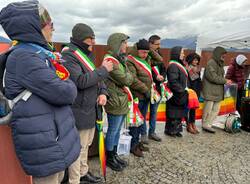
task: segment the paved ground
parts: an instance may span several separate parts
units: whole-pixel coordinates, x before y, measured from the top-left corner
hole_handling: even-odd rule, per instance
[[[137,158],[132,155],[124,158],[129,162],[129,166],[122,172],[118,173],[111,171],[108,167],[107,172],[107,184],[150,184],[154,183],[179,184],[250,184],[250,134],[246,132],[242,132],[237,134],[230,134],[220,130],[217,131],[215,135],[202,132],[198,135],[187,134],[184,128],[184,138],[172,138],[163,134],[163,124],[158,124],[157,129],[163,140],[162,143],[150,142],[150,152],[145,154],[144,158]],[[98,158],[95,158],[90,161],[90,168],[95,173],[100,173]]]

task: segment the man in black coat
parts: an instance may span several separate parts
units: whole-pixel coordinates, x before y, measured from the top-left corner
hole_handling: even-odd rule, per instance
[[[92,175],[88,170],[87,160],[88,156],[88,149],[91,144],[93,140],[95,130],[96,116],[96,110],[97,105],[105,106],[107,99],[107,94],[106,87],[102,81],[108,77],[109,71],[113,71],[113,66],[112,62],[108,61],[104,61],[100,67],[96,68],[93,62],[93,56],[92,54],[93,46],[95,43],[95,36],[93,30],[89,26],[85,24],[80,23],[75,25],[72,31],[72,35],[71,40],[69,45],[63,48],[62,54],[65,61],[65,67],[69,70],[71,79],[75,84],[77,86],[78,92],[77,98],[72,106],[72,108],[76,121],[76,125],[78,129],[81,141],[81,146],[82,146],[80,158],[78,163],[73,165],[69,169],[69,183],[73,183],[76,181],[71,181],[72,174],[74,179],[81,176],[81,182],[97,183],[100,182],[100,178]]]

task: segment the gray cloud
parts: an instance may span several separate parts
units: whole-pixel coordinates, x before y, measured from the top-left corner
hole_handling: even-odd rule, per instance
[[[81,22],[89,24],[95,31],[98,44],[105,44],[108,37],[111,33],[118,32],[122,32],[126,33],[131,37],[130,41],[134,42],[141,38],[147,38],[152,34],[158,34],[163,38],[177,38],[186,36],[197,35],[202,33],[211,31],[215,29],[242,19],[250,18],[250,2],[247,0],[186,0],[185,1],[177,0],[173,1],[169,0],[147,0],[141,1],[133,0],[111,0],[107,1],[103,0],[88,1],[70,0],[41,0],[40,2],[49,10],[54,22],[56,30],[54,34],[54,41],[68,41],[71,34],[72,27],[77,23]],[[1,8],[8,4],[10,0],[1,0],[0,7]]]

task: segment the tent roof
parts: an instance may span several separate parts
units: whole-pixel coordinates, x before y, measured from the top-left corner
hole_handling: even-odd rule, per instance
[[[198,36],[197,41],[196,52],[201,53],[201,50],[205,48],[214,48],[217,46],[221,46],[228,49],[232,48],[241,49],[250,48],[250,28],[249,30],[250,25],[250,21],[249,19],[247,20],[239,21],[232,23],[227,24],[220,28],[216,29],[215,29],[211,32],[205,33]]]

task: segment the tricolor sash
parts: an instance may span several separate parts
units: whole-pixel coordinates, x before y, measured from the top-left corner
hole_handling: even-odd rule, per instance
[[[167,99],[165,100],[169,100],[173,95],[172,91],[168,88],[167,83],[167,81],[163,82],[160,83],[161,89],[161,96],[165,98]],[[155,76],[160,75],[160,72],[158,66],[153,66],[155,67],[152,67],[153,72],[157,75]]]
[[[155,83],[152,83],[151,90],[151,99],[150,97],[151,104],[153,104],[157,103],[161,100],[161,96],[158,92],[156,88],[156,87]]]
[[[186,68],[181,64],[178,62],[174,60],[171,60],[169,63],[170,66],[171,64],[175,65],[184,73],[187,78],[188,78],[188,72]],[[186,89],[187,87],[187,80],[186,82]]]
[[[169,63],[169,65],[173,64],[177,66],[186,76],[187,77],[188,77],[188,73],[185,67],[178,62],[174,60],[171,60]]]
[[[141,67],[146,74],[148,75],[151,80],[152,81],[153,81],[151,67],[146,61],[137,57],[135,57],[131,55],[129,55],[128,58],[129,59]]]
[[[167,83],[167,81],[166,81],[164,82],[163,82],[159,85],[161,85],[161,93],[162,97],[165,97],[167,101],[168,100],[173,96],[173,95],[172,91],[168,88]]]
[[[87,70],[91,71],[91,72],[95,70],[96,68],[94,64],[89,58],[86,54],[84,54],[81,50],[77,48],[77,49],[72,51],[72,52],[76,57],[87,69]],[[65,50],[69,50],[69,46],[68,48],[67,46],[63,48],[62,52],[67,51]]]
[[[128,99],[128,103],[129,111],[126,118],[128,126],[133,127],[137,127],[144,123],[144,119],[140,111],[138,106],[139,102],[138,98],[134,98],[131,91],[130,91],[129,87],[125,86],[124,88],[123,86],[123,90],[127,95]],[[124,68],[117,59],[112,56],[108,54],[107,53],[104,57],[104,60],[108,60],[113,62],[113,63],[118,65],[121,66],[124,71],[126,70]]]
[[[104,56],[104,60],[111,61],[115,64],[118,64],[119,66],[120,63],[116,58],[109,54],[107,54]]]
[[[138,57],[135,57],[131,55],[129,55],[128,58],[129,59],[135,63],[142,68],[144,72],[148,75],[152,83],[150,91],[151,92],[151,96],[150,100],[152,104],[157,103],[160,101],[161,97],[157,90],[156,91],[156,86],[154,82],[153,81],[152,73],[152,69],[150,65],[144,60]]]
[[[127,125],[130,127],[138,127],[144,123],[144,118],[141,113],[139,109],[138,103],[139,105],[139,100],[140,99],[136,98],[132,101],[134,102],[128,102],[129,107],[129,111],[127,115]]]
[[[158,66],[154,66],[153,65],[152,70],[156,75],[156,76],[160,75],[159,67]]]
[[[124,67],[116,58],[109,54],[107,54],[104,56],[104,60],[110,61],[114,64],[118,65],[121,70],[125,72],[125,68]]]
[[[131,127],[138,127],[144,123],[144,119],[141,113],[138,105],[139,103],[139,99],[137,98],[133,98],[133,96],[129,88],[128,87],[124,87],[124,91],[127,93],[128,97],[128,103],[129,111],[126,118],[128,126]]]

